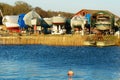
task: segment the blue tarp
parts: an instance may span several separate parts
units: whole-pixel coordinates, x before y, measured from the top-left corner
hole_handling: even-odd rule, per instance
[[[91,14],[86,14],[85,16],[88,22],[89,25],[91,22]]]
[[[23,19],[25,15],[26,14],[20,14],[18,19],[18,23],[21,29],[22,28],[27,28],[27,27]]]

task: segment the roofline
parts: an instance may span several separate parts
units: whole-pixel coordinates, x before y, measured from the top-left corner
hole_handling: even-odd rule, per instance
[[[112,14],[116,17],[114,18],[120,18],[119,16],[115,14],[108,10],[99,10],[87,9],[81,9],[81,10],[74,14],[75,15],[77,15],[80,11],[84,10],[88,11],[92,10],[90,11],[107,11],[107,12]]]

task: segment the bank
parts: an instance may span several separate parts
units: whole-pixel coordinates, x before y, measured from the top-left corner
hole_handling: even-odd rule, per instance
[[[0,44],[3,45],[23,45],[32,44],[36,44],[40,45],[39,44],[43,45],[58,46],[96,46],[96,42],[99,42],[100,46],[101,45],[107,42],[108,45],[108,43],[111,44],[106,46],[111,46],[115,45],[116,46],[120,46],[120,39],[116,38],[118,37],[112,36],[103,36],[104,39],[102,40],[98,39],[97,40],[95,36],[88,35],[84,36],[76,35],[32,35],[28,36],[24,35],[26,36],[1,36],[0,39]]]

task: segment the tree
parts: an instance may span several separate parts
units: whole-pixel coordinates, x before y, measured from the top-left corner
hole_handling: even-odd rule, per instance
[[[16,4],[15,5],[13,9],[14,9],[14,14],[18,14],[25,13],[29,12],[31,9],[32,11],[32,9],[31,5],[28,4],[22,1],[18,1],[14,3]]]
[[[12,15],[13,13],[13,6],[3,3],[0,3],[0,8],[4,16],[5,15]]]
[[[41,17],[48,17],[48,13],[44,10],[38,7],[36,7],[35,10]]]
[[[31,5],[30,5],[25,2],[21,1],[17,1],[17,3],[16,1],[14,6],[8,5],[10,4],[0,3],[0,8],[2,11],[4,16],[5,15],[18,15],[24,13],[25,14],[32,10],[33,9]],[[38,7],[36,7],[35,10],[41,17],[49,17],[58,16],[56,15],[60,14],[67,18],[71,18],[73,15],[73,13],[70,13],[58,11],[59,12],[55,11],[51,11],[51,10],[46,11]]]

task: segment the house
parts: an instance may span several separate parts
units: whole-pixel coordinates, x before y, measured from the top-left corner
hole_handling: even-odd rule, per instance
[[[75,15],[79,15],[86,16],[84,15],[89,14],[93,15],[98,12],[101,11],[103,11],[115,16],[115,20],[116,20],[120,17],[107,10],[97,10],[87,9],[83,9],[79,11],[80,12],[75,13],[74,17]]]

